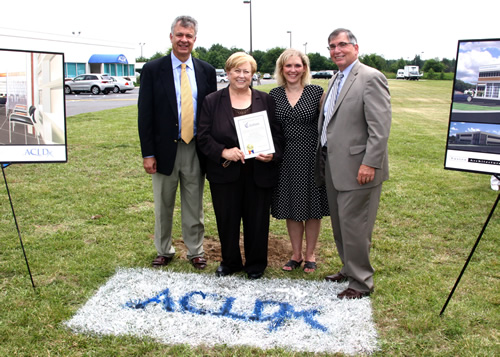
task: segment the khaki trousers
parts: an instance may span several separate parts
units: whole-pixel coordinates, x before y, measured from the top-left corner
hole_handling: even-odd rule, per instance
[[[182,234],[183,240],[187,248],[187,259],[203,256],[204,221],[203,206],[203,193],[205,178],[201,171],[196,149],[196,143],[193,139],[189,144],[179,141],[173,172],[169,176],[158,173],[152,175],[155,210],[155,228],[154,241],[159,256],[174,257],[175,251],[172,242],[172,233],[173,215],[176,204],[177,187],[180,186],[181,213]]]

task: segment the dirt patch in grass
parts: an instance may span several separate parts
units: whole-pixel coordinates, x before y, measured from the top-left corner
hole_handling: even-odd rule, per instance
[[[288,237],[269,235],[268,252],[268,267],[277,268],[282,266],[289,260],[292,253],[290,242]],[[210,262],[219,262],[223,259],[221,258],[220,243],[218,237],[209,237],[204,238],[204,246],[205,258]],[[181,259],[187,260],[186,255],[186,248],[182,240],[174,240],[174,244],[178,257]],[[241,235],[240,240],[240,248],[244,258],[243,245],[243,238]],[[316,251],[320,250],[318,245]]]

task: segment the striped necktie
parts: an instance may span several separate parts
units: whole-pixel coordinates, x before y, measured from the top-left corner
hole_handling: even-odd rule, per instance
[[[186,64],[182,63],[181,66],[181,138],[185,143],[189,143],[192,139],[194,135],[194,117],[193,104],[192,93],[190,84],[188,76],[186,70]]]
[[[336,78],[331,90],[329,106],[327,112],[326,116],[324,117],[324,121],[322,129],[321,138],[321,145],[325,147],[327,140],[327,129],[329,122],[332,118],[337,98],[338,97],[339,85],[344,75],[343,73],[339,73]]]

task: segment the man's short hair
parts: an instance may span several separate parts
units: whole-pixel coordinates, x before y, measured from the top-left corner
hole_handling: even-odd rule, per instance
[[[180,16],[176,17],[171,26],[171,34],[174,35],[174,29],[178,22],[180,22],[180,26],[185,27],[190,27],[194,29],[195,35],[196,37],[198,30],[198,24],[196,20],[193,17],[185,15]]]
[[[349,42],[355,45],[357,44],[357,40],[353,33],[349,30],[344,28],[338,28],[331,33],[328,38],[328,42],[330,43],[331,39],[336,37],[340,35],[341,33],[345,33],[347,35]]]

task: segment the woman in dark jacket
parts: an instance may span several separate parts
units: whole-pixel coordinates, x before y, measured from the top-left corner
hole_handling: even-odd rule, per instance
[[[239,51],[228,58],[225,69],[228,74],[229,86],[210,95],[205,98],[198,126],[198,146],[202,154],[206,156],[206,167],[221,245],[222,261],[216,272],[216,276],[225,276],[244,270],[250,279],[257,279],[262,276],[267,265],[268,240],[270,209],[273,187],[277,185],[279,172],[278,164],[282,157],[284,140],[279,123],[275,119],[275,101],[267,94],[250,88],[253,75],[256,71],[256,61],[249,55]],[[234,118],[238,116],[266,111],[274,145],[274,152],[262,153],[253,158],[245,158],[245,152],[240,149]],[[239,244],[241,219],[243,223],[245,265],[242,260]]]

